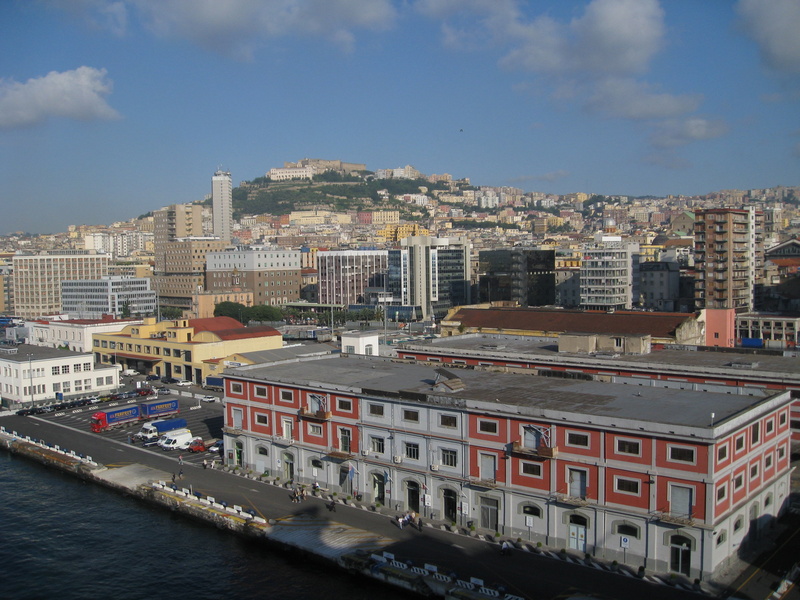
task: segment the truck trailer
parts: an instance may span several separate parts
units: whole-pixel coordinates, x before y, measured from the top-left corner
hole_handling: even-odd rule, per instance
[[[203,386],[204,389],[223,392],[224,390],[224,381],[222,377],[217,377],[207,376],[204,381]]]
[[[169,400],[154,400],[96,412],[91,416],[91,431],[100,432],[115,428],[133,424],[141,421],[177,414],[179,410],[178,399]]]
[[[175,419],[158,420],[152,421],[143,425],[141,430],[136,435],[136,437],[146,442],[156,440],[161,436],[175,430],[186,428],[187,426],[186,420],[182,418],[173,418]]]

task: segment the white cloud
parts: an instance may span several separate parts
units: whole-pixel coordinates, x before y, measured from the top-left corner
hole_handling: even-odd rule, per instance
[[[708,140],[720,137],[728,132],[728,126],[723,120],[713,120],[697,117],[682,119],[666,120],[658,124],[651,138],[651,143],[657,148],[673,148],[685,145],[691,142]]]
[[[62,72],[51,72],[43,77],[30,79],[24,83],[19,83],[12,80],[0,80],[0,128],[12,128],[32,126],[42,122],[51,117],[60,117],[84,121],[119,118],[119,114],[106,102],[105,97],[112,91],[112,82],[106,78],[106,70],[83,66],[74,70]]]
[[[162,37],[177,37],[187,39],[204,48],[239,58],[250,58],[254,50],[267,39],[296,34],[315,36],[330,40],[347,50],[351,49],[355,41],[354,29],[381,30],[391,25],[397,16],[391,0],[372,0],[366,3],[356,0],[227,0],[223,2],[216,0],[128,0],[140,13],[147,27]]]
[[[687,95],[677,95],[655,92],[651,86],[628,78],[609,78],[597,82],[587,103],[589,108],[610,116],[635,120],[673,118],[695,111],[700,105],[702,98],[699,94]]]
[[[780,72],[800,73],[800,3],[796,0],[740,0],[737,6],[737,11],[741,17],[743,29],[759,46],[763,61],[770,67]]]

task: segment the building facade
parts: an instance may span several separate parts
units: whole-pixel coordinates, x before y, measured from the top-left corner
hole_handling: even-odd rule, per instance
[[[115,391],[119,386],[119,368],[100,365],[94,362],[92,352],[73,352],[61,349],[22,344],[17,346],[0,349],[0,391],[4,407],[14,410],[24,407],[31,407],[61,399],[65,400],[102,395]]]
[[[127,319],[117,319],[106,314],[103,318],[95,319],[37,320],[27,322],[16,331],[27,331],[26,343],[37,346],[67,349],[74,352],[91,353],[93,349],[93,334],[118,332],[128,325],[142,324],[143,320]]]
[[[365,303],[366,292],[367,288],[376,287],[383,283],[388,266],[388,250],[352,250],[348,251],[317,251],[318,275],[317,285],[319,302],[325,304],[353,305]]]
[[[588,310],[618,310],[629,309],[639,301],[638,284],[639,258],[639,243],[624,242],[620,236],[597,235],[595,244],[583,250],[583,258],[580,270],[580,284],[581,308]]]
[[[397,363],[377,358],[343,356],[282,365],[245,367],[227,371],[225,394],[225,462],[295,484],[318,484],[340,495],[448,521],[489,533],[518,537],[663,572],[675,572],[689,577],[712,578],[738,554],[740,547],[756,543],[787,505],[790,489],[789,391],[762,398],[648,389],[633,397],[625,386],[472,370],[447,371],[431,365]]]
[[[451,307],[470,303],[471,293],[471,243],[465,237],[441,238],[422,236],[413,236],[401,240],[401,248],[388,250],[388,265],[386,289],[391,295],[393,304],[397,305],[419,307],[420,313],[423,319],[444,317]]]
[[[18,251],[13,258],[14,311],[19,317],[30,318],[58,314],[62,311],[61,282],[72,280],[96,280],[106,276],[108,271],[108,255],[86,250],[53,250],[34,253]]]
[[[151,278],[107,277],[94,280],[62,281],[62,312],[69,314],[73,317],[86,319],[99,318],[103,315],[111,315],[116,318],[135,316],[151,316],[156,314],[157,306],[156,292],[150,288]]]
[[[680,270],[677,262],[655,261],[639,263],[639,307],[665,312],[677,312],[679,308],[680,290]]]
[[[230,242],[232,237],[233,221],[232,192],[233,188],[232,183],[231,172],[221,171],[216,171],[212,179],[212,200],[213,222],[213,232],[215,236],[226,242]]]
[[[202,384],[205,377],[218,375],[219,365],[227,357],[239,352],[251,352],[282,348],[282,335],[274,328],[265,326],[245,327],[237,320],[227,317],[215,317],[204,319],[180,319],[172,321],[158,321],[154,318],[146,318],[142,325],[130,325],[116,333],[97,334],[93,336],[93,350],[98,364],[119,364],[124,369],[134,369],[142,373],[189,380],[198,385]]]
[[[757,285],[762,282],[761,274],[764,263],[763,234],[763,214],[752,207],[741,209],[709,209],[696,212],[694,228],[695,238],[695,307],[700,308],[731,308],[742,311],[755,311],[755,293]]]
[[[301,281],[301,251],[255,246],[240,246],[209,253],[206,257],[206,288],[210,293],[221,294],[231,290],[252,293],[252,303],[256,305],[280,306],[300,299]]]

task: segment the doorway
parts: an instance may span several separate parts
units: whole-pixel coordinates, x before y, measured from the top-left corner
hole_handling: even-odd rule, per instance
[[[691,540],[685,536],[677,535],[673,535],[670,539],[670,567],[671,571],[683,574],[687,576],[690,574],[691,560]]]
[[[445,489],[442,494],[443,498],[443,518],[453,523],[457,522],[458,493],[456,491],[449,489]]]
[[[293,481],[295,476],[294,461],[294,455],[286,451],[283,455],[283,477],[288,481]]]
[[[414,481],[407,481],[407,506],[408,510],[418,513],[420,512],[420,487],[418,483]]]
[[[572,514],[569,519],[569,548],[582,552],[586,552],[586,536],[588,521],[586,518],[580,515]]]
[[[373,502],[378,503],[385,504],[385,477],[381,474],[372,474],[372,488]]]
[[[243,444],[237,440],[234,447],[235,449],[235,464],[239,466],[243,466]]]
[[[481,497],[480,502],[480,518],[481,528],[487,529],[493,531],[498,531],[499,519],[499,501],[493,498]]]

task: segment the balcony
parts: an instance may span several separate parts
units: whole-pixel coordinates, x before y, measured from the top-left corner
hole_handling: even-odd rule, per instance
[[[238,435],[242,434],[243,430],[241,427],[236,427],[224,426],[223,428],[223,432],[232,435]]]
[[[687,526],[694,526],[695,522],[691,514],[681,513],[683,514],[672,513],[665,511],[657,511],[652,513],[655,519],[665,522],[670,523]]]
[[[337,448],[333,447],[329,447],[326,453],[326,457],[335,460],[348,460],[354,458],[355,455],[353,453],[349,448],[347,449]]]
[[[581,497],[572,496],[565,494],[556,493],[550,497],[555,502],[556,502],[573,506],[587,506],[591,503],[587,498]]]
[[[497,488],[498,486],[497,480],[493,478],[483,478],[470,476],[469,479],[470,484],[480,487],[492,489]]]
[[[299,412],[300,418],[308,420],[317,421],[327,421],[331,419],[332,415],[331,411],[320,410],[316,411],[312,411],[305,408],[301,408]]]
[[[558,447],[540,446],[537,448],[526,447],[519,441],[513,441],[511,447],[511,453],[521,455],[528,457],[536,457],[550,459],[556,458],[558,454]]]

